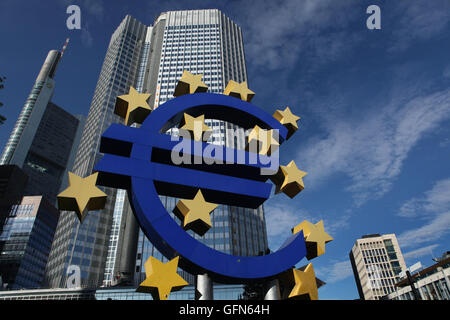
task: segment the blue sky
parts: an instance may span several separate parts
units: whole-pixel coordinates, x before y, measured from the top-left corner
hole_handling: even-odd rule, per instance
[[[48,50],[61,48],[67,36],[71,41],[56,74],[57,85],[53,101],[73,113],[87,115],[111,34],[127,12],[149,26],[161,11],[182,9],[219,8],[243,28],[250,89],[256,92],[253,103],[272,113],[278,108],[288,106],[301,117],[299,130],[281,149],[281,163],[286,164],[292,159],[308,174],[304,179],[306,189],[293,200],[282,194],[270,198],[265,205],[270,248],[276,249],[288,235],[291,228],[305,219],[314,222],[324,219],[326,230],[336,239],[327,245],[326,254],[312,261],[317,275],[328,283],[319,290],[319,299],[354,299],[358,296],[347,254],[357,238],[370,233],[396,233],[408,266],[419,260],[425,265],[430,265],[432,255],[439,256],[450,247],[450,4],[447,0],[422,1],[333,0],[241,1],[100,1],[29,1],[3,0],[0,4],[0,74],[7,77],[5,89],[0,91],[0,99],[5,105],[0,112],[8,118],[0,128],[0,144],[3,148]],[[81,9],[81,30],[67,30],[66,25],[66,6],[77,3]],[[381,7],[381,30],[367,30],[366,25],[366,9],[371,3]]]

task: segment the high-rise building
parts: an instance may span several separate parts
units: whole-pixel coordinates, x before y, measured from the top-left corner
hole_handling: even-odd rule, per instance
[[[19,202],[23,196],[28,180],[27,174],[20,168],[15,165],[0,165],[0,207],[5,205],[6,206]]]
[[[208,91],[214,93],[222,93],[230,80],[240,82],[247,81],[247,75],[242,31],[240,27],[218,10],[204,10],[169,11],[161,14],[155,22],[153,35],[155,42],[150,61],[159,61],[158,67],[150,70],[146,84],[148,92],[154,93],[153,107],[156,108],[168,100],[173,98],[175,87],[185,69],[194,74],[203,74],[203,81],[208,87]],[[202,237],[190,231],[190,234],[212,248],[230,254],[246,256],[261,254],[266,251],[268,246],[263,208],[251,209],[221,205],[211,213],[213,227]],[[231,123],[212,119],[205,119],[205,123],[213,130],[208,142],[243,149],[245,145],[245,135],[244,130]],[[140,229],[138,240],[134,284],[136,286],[145,279],[144,264],[150,255],[164,260]],[[170,213],[176,205],[177,199],[166,197],[160,197]],[[193,283],[193,278],[182,273],[188,282]]]
[[[130,86],[135,86],[145,70],[145,63],[141,63],[146,49],[144,45],[149,28],[130,16],[126,16],[112,35],[106,54],[94,94],[72,171],[76,174],[83,177],[91,174],[95,164],[102,156],[99,152],[100,139],[103,132],[114,122],[121,122],[120,118],[113,113],[116,97],[128,92]],[[66,287],[66,272],[69,265],[79,265],[81,273],[81,285],[85,287],[96,287],[102,284],[108,250],[108,244],[110,240],[116,243],[119,235],[117,230],[113,228],[113,222],[117,224],[115,216],[119,215],[119,225],[122,218],[122,210],[127,200],[116,200],[117,189],[104,188],[104,192],[108,195],[105,209],[89,212],[82,225],[72,212],[62,212],[59,222],[48,263],[46,275],[46,285],[52,287]]]
[[[48,55],[40,71],[29,96],[26,101],[2,154],[0,164],[5,165],[16,165],[23,169],[28,177],[28,183],[25,190],[25,195],[42,195],[53,204],[56,205],[56,197],[67,173],[67,168],[71,168],[73,164],[74,153],[81,137],[82,128],[84,124],[84,117],[80,115],[74,116],[55,104],[51,102],[55,86],[55,71],[63,53],[52,49]]]
[[[101,134],[114,122],[123,122],[113,113],[116,96],[128,93],[130,85],[140,92],[152,93],[148,104],[156,109],[172,97],[176,84],[185,69],[195,74],[201,74],[209,92],[222,93],[230,79],[239,82],[247,81],[242,31],[232,20],[216,9],[163,12],[151,26],[146,26],[130,16],[126,16],[112,36],[101,72],[74,167],[74,173],[83,176],[89,175],[100,157],[99,148]],[[81,225],[73,214],[62,214],[52,251],[47,274],[49,286],[65,286],[65,271],[70,264],[78,264],[81,269],[82,286],[108,286],[124,281],[137,286],[145,277],[144,264],[150,255],[165,260],[147,239],[134,218],[125,191],[105,188],[108,198],[105,210],[90,212]],[[220,205],[211,215],[213,226],[202,238],[191,232],[192,236],[209,246],[227,253],[244,256],[262,254],[268,247],[263,207],[252,209]],[[213,119],[205,119],[205,123],[213,129],[209,142],[243,149],[245,145],[245,132],[233,124]],[[175,207],[177,199],[166,197],[160,197],[169,213]],[[176,134],[177,128],[172,128],[167,134]],[[183,273],[189,282],[193,283],[193,278]]]
[[[395,285],[400,279],[399,275],[402,271],[406,271],[406,265],[395,234],[388,234],[384,235],[376,234],[366,235],[356,241],[349,254],[350,259],[359,295],[362,300],[377,300],[395,290]]]
[[[4,283],[8,289],[35,288],[40,288],[44,278],[45,270],[59,216],[59,211],[42,196],[36,196],[34,197],[23,197],[19,204],[12,205],[7,213],[4,221],[0,228],[0,274]]]
[[[67,172],[73,166],[74,154],[79,143],[84,123],[84,116],[80,115],[75,116],[66,111],[53,103],[49,102],[42,117],[29,150],[22,167],[29,179],[25,191],[25,195],[42,195],[51,203],[56,205],[56,197],[64,183],[68,185],[67,176]]]
[[[11,210],[11,206],[19,204],[21,201],[28,181],[28,177],[22,169],[15,165],[1,165],[0,168],[0,229],[4,225],[8,217]]]
[[[47,105],[50,101],[54,92],[55,82],[54,78],[56,69],[61,57],[61,52],[52,49],[48,54],[22,110],[9,138],[0,159],[0,165],[13,164],[22,167],[38,127]]]

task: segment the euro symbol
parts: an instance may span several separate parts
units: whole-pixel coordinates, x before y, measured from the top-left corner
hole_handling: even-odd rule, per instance
[[[288,238],[278,251],[262,256],[237,256],[224,253],[211,248],[189,235],[170,215],[162,204],[158,195],[163,195],[191,200],[200,188],[206,200],[213,203],[251,208],[256,208],[269,198],[272,184],[266,182],[270,176],[261,174],[261,169],[268,163],[267,159],[253,163],[250,152],[222,147],[224,151],[210,157],[223,157],[221,164],[226,162],[225,155],[230,152],[235,154],[234,159],[245,159],[244,163],[238,163],[214,165],[174,165],[171,161],[171,152],[176,144],[166,132],[179,123],[184,112],[196,117],[204,113],[205,118],[221,120],[233,123],[247,130],[257,125],[262,129],[278,129],[280,144],[286,139],[287,129],[270,115],[252,104],[230,96],[211,93],[197,93],[180,96],[168,101],[153,111],[142,124],[139,129],[118,124],[111,125],[101,137],[100,151],[106,155],[95,166],[94,171],[99,172],[97,184],[109,187],[126,189],[135,215],[143,231],[156,248],[169,259],[180,255],[179,266],[188,272],[195,274],[206,271],[217,281],[228,283],[236,283],[273,277],[291,268],[306,255],[306,250],[303,232],[296,233]],[[208,143],[192,140],[191,156],[202,156],[195,150],[204,150]]]

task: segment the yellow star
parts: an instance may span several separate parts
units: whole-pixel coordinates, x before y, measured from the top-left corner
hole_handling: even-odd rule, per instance
[[[303,177],[307,175],[307,172],[300,171],[293,160],[286,166],[280,166],[278,171],[275,175],[271,176],[271,179],[276,186],[275,194],[282,192],[292,198],[293,198],[300,192],[304,189]]]
[[[246,151],[254,152],[259,151],[259,154],[266,155],[270,156],[279,146],[278,142],[273,129],[269,130],[265,130],[261,128],[256,124],[250,133],[248,137],[248,143],[246,147]]]
[[[315,224],[313,224],[305,220],[297,226],[293,228],[293,235],[303,230],[303,234],[305,239],[307,254],[306,256],[308,260],[310,260],[321,255],[325,253],[325,244],[335,239],[325,232],[324,227],[323,220],[322,220]]]
[[[130,87],[129,93],[125,95],[117,96],[114,113],[125,119],[125,125],[130,125],[134,123],[142,124],[146,118],[151,112],[152,110],[148,104],[147,101],[152,94],[140,93],[132,87]]]
[[[294,277],[295,285],[289,294],[289,298],[296,299],[301,299],[318,300],[318,290],[316,281],[315,274],[312,264],[311,263],[306,266],[303,272],[301,269],[292,269]]]
[[[203,74],[195,75],[185,70],[184,70],[181,78],[178,82],[173,95],[175,97],[188,94],[192,94],[198,92],[207,92],[208,87],[205,83],[201,81]]]
[[[193,139],[197,141],[208,140],[212,132],[211,128],[204,123],[204,114],[197,117],[193,117],[186,113],[184,113],[184,117],[180,125],[180,131],[186,131],[190,133],[191,137],[193,136]]]
[[[84,212],[86,208],[89,211],[103,209],[106,203],[107,195],[96,186],[96,184],[98,173],[95,173],[85,178],[83,178],[69,171],[69,187],[57,195],[59,210],[75,211],[81,223],[85,216]]]
[[[277,109],[273,115],[273,117],[276,119],[288,129],[287,139],[289,139],[298,129],[297,121],[301,118],[291,113],[290,107],[286,107],[284,111],[278,110]]]
[[[202,236],[212,227],[210,213],[219,206],[213,203],[206,202],[201,191],[199,190],[193,200],[179,200],[173,212],[179,219],[183,221],[183,228],[186,230],[190,229],[192,230],[201,236]]]
[[[153,300],[167,300],[168,297],[171,291],[175,291],[179,290],[188,284],[181,276],[177,274],[177,269],[179,257],[178,256],[166,263],[163,263],[152,256],[145,262],[145,268],[146,278],[135,291],[152,294]]]
[[[227,85],[223,93],[225,95],[229,95],[245,101],[250,102],[253,97],[254,97],[255,93],[249,89],[248,89],[246,81],[242,82],[243,83],[238,83],[232,80],[230,80]]]

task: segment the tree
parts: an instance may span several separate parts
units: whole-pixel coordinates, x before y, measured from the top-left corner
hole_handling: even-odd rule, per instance
[[[4,80],[6,80],[6,77],[2,76],[0,76],[0,89],[3,89],[4,87]],[[6,119],[6,117],[4,117],[4,116],[0,114],[0,124],[3,124]],[[3,105],[2,101],[1,103],[0,101],[0,107],[4,106]]]

